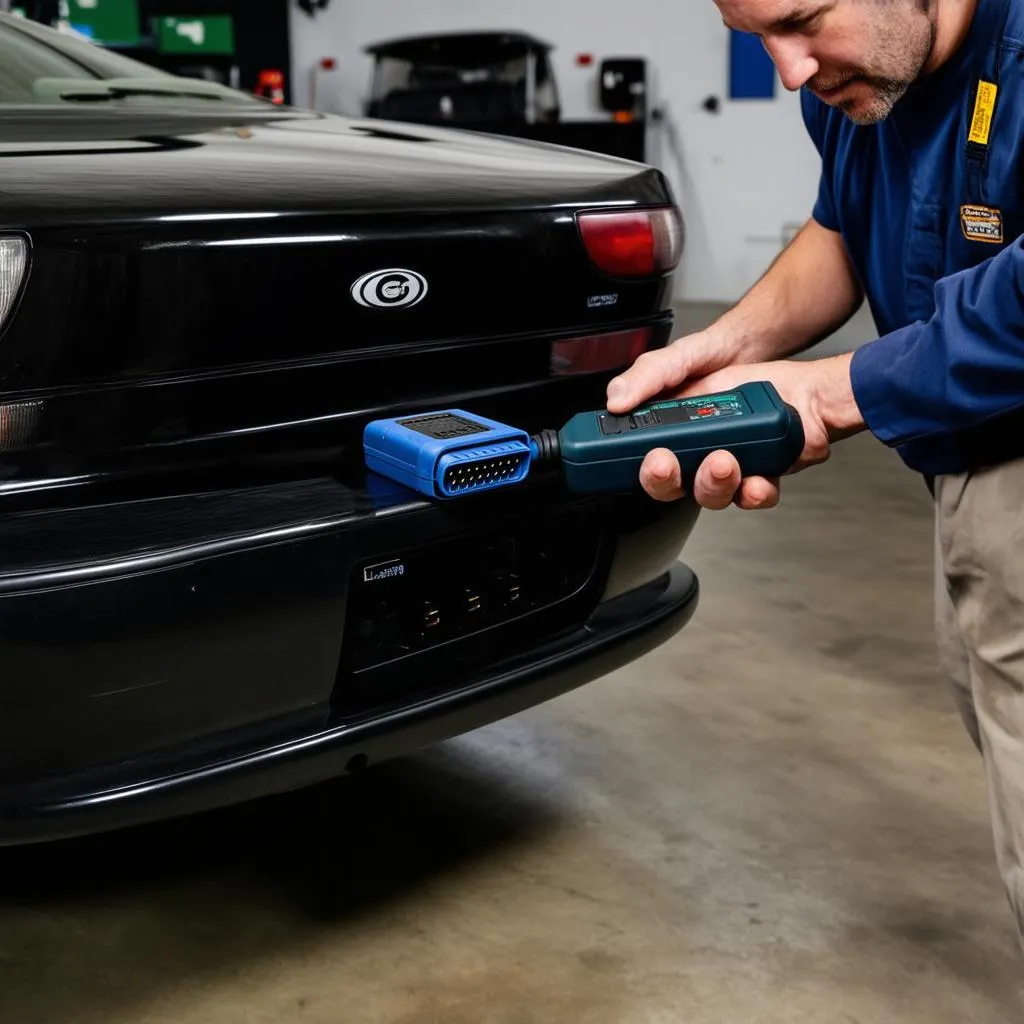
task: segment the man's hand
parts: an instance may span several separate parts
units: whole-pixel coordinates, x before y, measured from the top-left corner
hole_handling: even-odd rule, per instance
[[[634,367],[608,386],[608,410],[620,415],[656,396],[686,397],[729,390],[743,383],[766,380],[772,382],[783,399],[798,410],[802,420],[806,439],[804,451],[791,473],[828,460],[832,442],[866,428],[854,399],[850,377],[851,354],[810,362],[785,361],[727,366],[678,387],[668,365],[659,365],[657,359],[638,360]],[[772,508],[780,502],[780,481],[756,477],[742,479],[739,464],[733,456],[723,450],[708,457],[698,471],[692,484],[695,500],[707,509],[723,509],[734,503],[745,510]],[[640,479],[645,491],[658,501],[674,501],[686,492],[676,457],[664,448],[650,452],[641,468]]]
[[[745,361],[738,344],[723,338],[712,329],[681,337],[666,347],[641,355],[629,369],[609,383],[607,394],[609,412],[616,414],[628,413],[655,396],[673,394],[687,382],[696,380]]]

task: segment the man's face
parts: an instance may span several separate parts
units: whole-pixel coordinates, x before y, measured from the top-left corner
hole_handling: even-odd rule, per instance
[[[872,124],[885,119],[923,69],[934,46],[935,32],[932,0],[714,0],[729,28],[759,35],[779,71],[784,87],[793,91],[805,86],[828,105],[841,109],[856,124]]]

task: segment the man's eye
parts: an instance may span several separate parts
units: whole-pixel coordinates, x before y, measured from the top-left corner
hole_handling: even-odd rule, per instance
[[[802,21],[801,30],[806,33],[814,33],[820,29],[825,16],[825,12],[820,10],[810,15]]]
[[[788,20],[785,24],[784,29],[789,32],[808,33],[812,33],[820,28],[822,16],[822,12],[817,12],[803,17],[798,17]]]

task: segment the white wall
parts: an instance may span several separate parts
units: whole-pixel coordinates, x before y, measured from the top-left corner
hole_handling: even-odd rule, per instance
[[[369,82],[371,63],[361,50],[368,43],[406,34],[473,29],[516,29],[536,34],[556,46],[554,58],[566,118],[601,116],[596,103],[597,64],[604,56],[645,56],[652,64],[652,100],[667,109],[667,127],[653,131],[649,159],[669,176],[686,219],[688,234],[687,257],[678,277],[677,294],[680,299],[734,301],[756,280],[780,249],[786,229],[806,219],[814,199],[817,177],[816,154],[803,128],[797,96],[780,88],[776,101],[728,102],[728,35],[713,0],[638,0],[614,5],[588,0],[397,0],[335,0],[312,19],[296,7],[292,13],[293,84],[296,103],[309,106],[311,69],[325,56],[337,58],[338,70],[318,76],[315,105],[318,109],[360,116]],[[722,100],[721,112],[715,116],[701,109],[706,97],[713,94]],[[595,66],[579,68],[574,58],[580,51],[594,54]]]

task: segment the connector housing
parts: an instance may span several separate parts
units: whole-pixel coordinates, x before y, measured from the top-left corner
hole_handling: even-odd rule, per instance
[[[369,469],[431,498],[452,499],[519,484],[529,475],[531,460],[530,438],[524,431],[456,408],[371,422],[364,431],[364,457]]]

